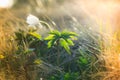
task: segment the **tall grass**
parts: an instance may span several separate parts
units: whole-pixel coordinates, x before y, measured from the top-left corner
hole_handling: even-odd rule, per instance
[[[3,80],[35,80],[37,77],[38,79],[41,77],[50,79],[49,78],[52,76],[62,77],[65,74],[69,74],[72,76],[71,72],[72,73],[80,72],[79,73],[78,77],[77,75],[77,80],[119,80],[120,78],[120,62],[119,64],[120,58],[120,50],[119,52],[120,47],[119,36],[120,38],[119,33],[116,33],[113,37],[108,39],[109,41],[107,44],[102,42],[104,42],[101,35],[90,26],[85,26],[80,24],[81,19],[77,19],[77,18],[66,13],[61,15],[58,17],[53,17],[53,15],[49,17],[42,16],[42,19],[46,21],[52,25],[52,27],[61,31],[65,29],[76,32],[79,36],[77,40],[74,41],[75,45],[76,46],[70,47],[72,54],[70,55],[66,54],[66,51],[61,48],[60,49],[60,58],[59,65],[56,65],[56,59],[57,51],[56,47],[50,48],[52,49],[47,49],[46,44],[46,42],[40,42],[33,46],[37,50],[32,53],[32,54],[27,56],[22,54],[18,55],[16,55],[16,51],[19,51],[17,46],[19,46],[15,40],[15,36],[14,32],[18,31],[18,29],[22,29],[22,30],[26,31],[26,25],[24,20],[22,19],[17,18],[14,16],[20,16],[24,18],[27,13],[22,13],[17,14],[13,15],[14,13],[12,13],[7,10],[0,10],[0,55],[2,55],[5,57],[2,59],[0,59],[0,79]],[[37,58],[39,58],[43,60],[43,64],[41,67],[41,64],[36,66],[37,65],[30,64],[34,61],[31,60],[35,57],[36,59],[36,55],[37,53]],[[36,5],[35,4],[36,1],[26,0],[25,4],[29,2],[30,6],[34,4],[35,7],[31,6],[34,8],[29,7],[34,11],[35,11]],[[38,9],[42,4],[42,7],[44,7],[46,3],[43,2],[43,5],[41,2],[41,5],[37,4]],[[39,31],[42,33],[44,37],[44,35],[45,31],[43,29]],[[15,8],[15,13],[18,13],[16,9]],[[25,8],[27,12],[28,8]],[[61,73],[59,74],[55,74],[59,72]],[[42,15],[40,15],[36,13],[38,15],[40,16]],[[35,12],[33,12],[31,13],[35,13]],[[20,7],[21,3],[19,6]],[[22,53],[24,52],[19,52]],[[41,70],[42,67],[42,72]]]
[[[20,59],[16,56],[15,55],[16,50],[17,52],[18,47],[16,42],[14,38],[15,38],[14,33],[17,29],[19,27],[23,26],[20,22],[20,20],[16,18],[13,14],[11,14],[8,10],[0,9],[0,18],[1,16],[0,21],[0,55],[4,56],[4,58],[0,59],[0,79],[3,80],[9,79],[10,80],[16,80],[16,77],[19,80],[26,80],[25,77],[24,69],[20,66],[22,65]]]
[[[105,76],[103,80],[119,80],[120,78],[120,32],[118,31],[119,32],[115,32],[112,37],[111,35],[109,38],[110,42],[108,46],[108,43],[104,49],[104,51],[102,55],[103,55],[105,62],[105,67],[107,70],[105,72]]]

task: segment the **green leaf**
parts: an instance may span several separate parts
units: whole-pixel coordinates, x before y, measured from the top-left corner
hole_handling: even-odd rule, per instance
[[[70,38],[69,32],[65,31],[64,30],[61,34],[61,37],[65,39]]]
[[[59,31],[55,30],[53,31],[52,31],[48,34],[51,34],[57,36],[61,36],[61,33]]]
[[[77,37],[71,36],[70,35],[71,40],[77,40]]]
[[[83,57],[78,58],[80,59],[81,63],[86,64],[88,63],[87,59]]]
[[[42,64],[42,60],[38,59],[37,59],[33,62],[36,64]]]
[[[54,35],[49,35],[49,36],[44,39],[46,40],[50,40],[54,39]]]
[[[28,33],[38,39],[41,39],[41,35],[35,32],[30,32]]]
[[[70,54],[71,54],[69,45],[68,44],[65,40],[61,38],[60,40],[60,44],[63,48],[64,47],[65,50]]]
[[[74,44],[72,40],[68,39],[66,40],[69,45],[73,46]]]
[[[69,35],[74,36],[79,36],[74,32],[69,32]]]
[[[52,41],[51,39],[48,43],[47,42],[48,48],[50,48],[54,45],[55,45],[56,40],[54,39]]]
[[[69,72],[68,74],[67,72],[64,76],[64,80],[69,80],[70,76]]]
[[[51,48],[53,44],[52,45],[52,40],[50,40],[47,44],[49,49],[50,48]]]
[[[49,79],[51,80],[55,80],[55,77],[53,76]]]
[[[69,38],[74,38],[78,35],[74,32],[63,31],[61,34],[62,38],[66,39]]]

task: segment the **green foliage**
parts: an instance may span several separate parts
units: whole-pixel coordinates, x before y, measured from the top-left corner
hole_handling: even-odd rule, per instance
[[[25,53],[29,53],[33,51],[35,49],[31,48],[31,47],[38,43],[42,38],[40,34],[39,34],[34,31],[35,32],[29,31],[31,32],[28,31],[20,30],[16,32],[15,33],[15,40],[17,41],[18,45],[18,53],[22,53],[20,52],[27,54]]]
[[[60,32],[56,30],[52,31],[48,34],[50,35],[46,37],[45,40],[48,40],[48,48],[50,48],[57,45],[57,46],[61,46],[62,47],[70,54],[71,53],[70,50],[70,46],[73,46],[74,44],[72,40],[73,39],[75,39],[77,35],[76,33],[72,32],[64,31]]]
[[[81,37],[76,40],[76,39],[77,35],[76,33],[67,31],[63,31],[61,32],[57,30],[51,31],[50,31],[48,36],[43,40],[42,39],[41,35],[35,32],[35,31],[32,32],[20,30],[19,31],[15,33],[16,37],[16,41],[18,42],[18,48],[19,46],[18,53],[26,53],[22,55],[21,54],[20,60],[23,60],[22,65],[26,64],[27,63],[38,66],[37,67],[36,70],[39,74],[37,75],[42,74],[40,75],[44,78],[42,79],[53,80],[83,80],[81,79],[89,80],[87,79],[93,80],[91,79],[89,74],[97,72],[96,65],[99,66],[98,64],[95,64],[95,68],[92,64],[97,60],[95,56],[94,56],[92,52],[97,52],[95,48],[94,50],[94,44],[90,44],[92,43],[84,40],[88,40],[91,38]],[[53,69],[56,69],[59,68],[61,69],[57,72],[56,70]],[[69,54],[65,54],[63,53],[68,52]],[[28,56],[29,56],[29,59],[25,58]],[[76,45],[80,46],[76,48]],[[28,53],[32,53],[30,54],[26,54]],[[75,42],[72,41],[75,40],[77,41],[73,41]],[[32,54],[32,56],[30,56],[31,54]],[[38,79],[40,78],[38,77],[37,77]],[[95,46],[97,45],[96,43]],[[71,53],[72,50],[72,54]],[[71,55],[69,55],[70,53]],[[55,67],[57,66],[57,68]],[[53,70],[51,70],[52,68]],[[42,75],[43,73],[44,75]],[[45,77],[43,76],[45,75]],[[62,73],[59,73],[60,72]]]
[[[77,80],[78,76],[79,78],[79,74],[80,73],[76,72],[71,73],[73,72],[68,72],[61,74],[57,74],[56,76],[52,76],[51,75],[50,80]]]
[[[64,76],[64,80],[77,80],[77,78],[79,75],[79,73],[66,73]]]
[[[70,53],[70,49],[69,45],[66,40],[62,39],[60,39],[60,44],[63,48],[64,47],[65,50],[69,53]]]
[[[39,33],[33,32],[29,32],[29,34],[38,39],[41,40],[41,35],[37,34]]]
[[[85,65],[88,64],[88,60],[84,57],[80,56],[79,58],[80,59],[76,61],[81,65]]]
[[[33,62],[36,64],[41,64],[42,62],[42,60],[38,59],[37,59]]]

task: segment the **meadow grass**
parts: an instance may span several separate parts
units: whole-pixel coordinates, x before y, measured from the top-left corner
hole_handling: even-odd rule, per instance
[[[38,79],[41,77],[45,78],[43,79],[50,78],[50,76],[58,76],[60,80],[60,78],[59,71],[61,75],[69,73],[71,76],[77,73],[75,72],[78,71],[79,75],[75,77],[78,80],[84,79],[89,80],[97,80],[101,78],[99,77],[94,77],[94,73],[95,74],[103,70],[101,66],[102,64],[101,60],[99,60],[99,54],[101,50],[101,49],[99,46],[99,42],[97,42],[97,39],[101,41],[100,36],[96,31],[95,33],[91,30],[85,27],[83,27],[79,24],[75,22],[77,30],[72,27],[71,25],[71,29],[66,27],[66,29],[68,29],[72,31],[74,31],[81,36],[77,38],[79,39],[75,41],[74,40],[75,46],[71,47],[71,49],[72,55],[68,55],[66,51],[61,48],[60,53],[60,60],[59,65],[56,65],[56,62],[57,48],[46,49],[48,48],[43,46],[45,46],[46,45],[38,45],[38,42],[36,45],[36,50],[35,52],[36,54],[41,53],[37,57],[43,60],[43,65],[37,65],[37,68],[35,65],[31,65],[32,62],[33,64],[32,58],[34,58],[34,53],[29,55],[30,54],[26,55],[23,54],[27,48],[29,48],[29,45],[26,49],[27,44],[24,45],[22,49],[23,49],[22,52],[18,52],[20,48],[17,48],[22,45],[20,44],[19,46],[15,38],[15,32],[21,29],[25,31],[26,31],[26,25],[24,22],[24,20],[21,20],[12,15],[10,12],[6,10],[6,11],[3,10],[4,15],[1,14],[2,19],[0,22],[1,22],[1,26],[0,31],[1,32],[0,37],[0,43],[1,41],[0,47],[1,55],[5,56],[3,57],[5,58],[1,59],[1,76],[2,80],[10,79],[11,80],[33,80]],[[62,27],[60,28],[56,28],[62,30],[65,29]],[[70,18],[69,21],[72,21],[72,18]],[[46,51],[42,50],[42,46],[45,50]],[[81,60],[82,58],[83,62],[81,64]],[[16,52],[20,53],[21,54],[16,54]],[[82,33],[78,32],[81,31]],[[58,75],[55,74],[58,73]],[[85,59],[85,63],[84,61]]]
[[[73,54],[69,55],[63,48],[58,49],[60,50],[60,57],[59,64],[55,64],[57,63],[56,58],[57,60],[57,50],[56,46],[51,47],[53,48],[48,49],[46,44],[47,42],[43,40],[44,41],[39,41],[31,48],[35,48],[35,51],[31,52],[27,52],[31,54],[22,54],[24,53],[30,48],[32,47],[25,43],[24,46],[22,44],[18,45],[18,41],[14,40],[16,39],[15,32],[19,32],[19,29],[23,30],[27,35],[27,25],[25,22],[25,18],[21,20],[20,16],[24,17],[26,16],[22,14],[28,14],[26,13],[21,14],[23,13],[16,14],[18,13],[16,9],[11,12],[8,10],[1,9],[0,12],[0,42],[0,79],[3,80],[38,80],[42,78],[46,80],[59,80],[63,78],[66,80],[70,80],[71,77],[71,79],[80,80],[119,80],[120,78],[120,72],[119,67],[120,69],[120,62],[119,64],[120,58],[120,50],[119,52],[120,47],[120,43],[119,38],[120,40],[120,35],[119,31],[117,32],[112,36],[108,34],[108,36],[104,36],[104,34],[101,34],[93,29],[92,26],[87,26],[81,25],[79,20],[73,16],[66,15],[62,15],[61,18],[57,17],[58,18],[52,18],[49,14],[49,17],[43,16],[42,17],[37,12],[36,14],[40,16],[40,19],[45,21],[53,27],[51,28],[61,31],[65,29],[69,31],[71,31],[76,32],[79,36],[77,37],[78,39],[74,41],[75,45],[71,47],[70,46],[71,52]],[[44,36],[48,35],[49,30],[45,28],[44,29],[37,31]],[[34,60],[40,61],[43,63],[41,64],[33,64]],[[31,0],[28,0],[28,2],[32,3]],[[106,39],[102,39],[106,37],[108,38]],[[21,46],[23,47],[21,48],[17,48]],[[68,78],[66,79],[66,75]],[[35,4],[32,5],[36,6]],[[20,54],[15,54],[18,53]],[[54,77],[55,79],[52,78]]]

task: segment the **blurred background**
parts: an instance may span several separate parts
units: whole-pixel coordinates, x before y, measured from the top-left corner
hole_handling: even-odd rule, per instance
[[[33,0],[35,1],[31,0],[0,0],[0,6],[2,10],[5,9],[9,9],[9,10],[14,12],[13,15],[15,15],[21,18],[27,18],[25,17],[29,14],[33,14],[39,16],[48,16],[53,18],[60,19],[65,16],[69,16],[74,17],[74,19],[80,20],[80,23],[84,25],[91,25],[95,27],[97,26],[98,27],[93,29],[99,29],[97,30],[103,29],[101,30],[110,34],[114,32],[119,29],[119,10],[120,12],[119,0],[90,0],[92,1],[86,0]],[[99,27],[101,26],[102,28]]]

